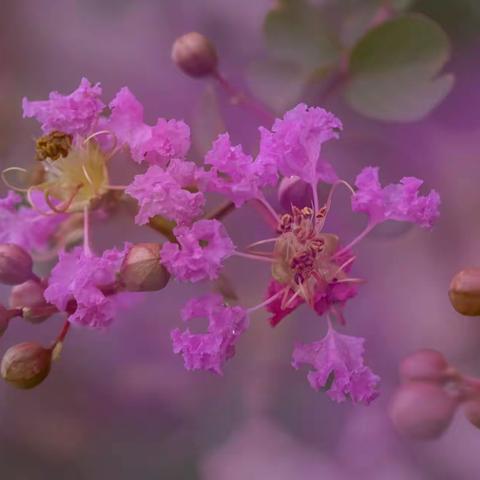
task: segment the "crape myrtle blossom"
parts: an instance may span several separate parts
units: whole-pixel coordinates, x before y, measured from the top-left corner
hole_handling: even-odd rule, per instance
[[[171,274],[178,281],[198,282],[218,279],[226,262],[233,255],[262,262],[271,268],[271,281],[265,286],[266,296],[259,304],[249,308],[229,304],[227,299],[215,293],[189,300],[180,315],[190,328],[171,331],[172,351],[183,356],[186,369],[222,373],[227,361],[233,357],[240,337],[247,329],[252,313],[266,309],[270,314],[270,325],[276,326],[304,303],[319,316],[327,317],[327,334],[322,340],[295,346],[291,362],[296,369],[305,364],[311,367],[308,378],[312,388],[325,390],[333,400],[369,404],[377,395],[379,378],[364,363],[364,340],[335,331],[336,325],[345,325],[344,308],[347,302],[356,296],[363,280],[350,274],[357,256],[352,248],[377,224],[385,220],[408,221],[429,229],[438,217],[439,195],[433,191],[425,196],[419,194],[421,180],[406,176],[398,185],[380,186],[377,168],[367,167],[357,177],[355,189],[337,176],[333,167],[322,156],[322,145],[329,140],[338,138],[343,123],[331,113],[321,108],[300,104],[275,121],[271,129],[260,128],[259,154],[255,157],[245,153],[241,145],[234,145],[226,132],[215,140],[201,166],[186,159],[190,143],[190,129],[183,121],[158,119],[154,125],[145,124],[143,107],[127,87],[121,88],[107,108],[102,100],[100,86],[82,78],[79,88],[65,96],[54,91],[46,101],[23,101],[24,116],[37,118],[44,134],[36,143],[36,165],[40,166],[41,174],[33,184],[22,189],[31,207],[21,205],[21,197],[13,192],[0,201],[0,241],[17,244],[30,252],[46,251],[50,258],[60,255],[49,276],[40,280],[29,270],[28,282],[38,282],[36,290],[42,292],[46,303],[38,313],[33,306],[0,310],[0,323],[7,326],[11,315],[39,319],[61,311],[68,319],[50,351],[53,359],[56,345],[61,344],[71,324],[89,328],[105,328],[114,320],[118,303],[124,291],[144,291],[164,288]],[[138,244],[96,253],[91,245],[94,214],[113,191],[121,192],[116,202],[134,198],[139,205],[133,224],[152,226],[169,239],[162,244]],[[224,215],[245,204],[259,206],[274,231],[270,238],[253,242],[244,249],[237,248],[221,222]],[[365,213],[370,217],[366,229],[346,245],[337,235],[324,230],[336,188],[345,186],[352,192],[352,211]],[[312,191],[312,204],[295,206],[278,213],[267,200],[266,191],[293,175],[308,183]],[[146,165],[144,172],[134,177],[129,185],[112,185],[109,179],[117,151],[126,147],[133,162]],[[60,231],[78,227],[78,218],[82,224],[83,245],[60,251],[61,243],[51,241]],[[211,192],[224,196],[228,203],[213,212],[206,212],[207,195]],[[331,185],[325,203],[320,203],[317,189],[320,182]],[[191,326],[201,318],[209,320],[206,331],[197,334]],[[15,262],[3,262],[9,268]]]
[[[338,333],[334,328],[334,323],[345,324],[343,309],[347,301],[355,296],[363,280],[349,275],[356,257],[351,249],[379,222],[388,219],[413,222],[423,227],[431,227],[438,216],[439,196],[433,191],[426,196],[419,195],[420,179],[404,178],[400,184],[381,188],[378,182],[357,180],[358,191],[336,176],[332,166],[320,157],[321,145],[329,139],[337,138],[342,123],[332,114],[320,108],[312,108],[302,104],[285,114],[283,119],[275,121],[271,131],[261,128],[260,153],[256,160],[245,154],[240,146],[231,146],[229,135],[221,135],[207,155],[205,163],[210,166],[206,174],[200,173],[199,189],[221,192],[237,206],[255,198],[267,203],[261,188],[275,183],[276,175],[297,176],[311,185],[313,194],[313,205],[292,206],[291,211],[279,215],[270,205],[267,209],[276,228],[276,236],[252,243],[245,252],[232,252],[271,264],[272,279],[268,287],[265,302],[246,310],[248,315],[263,307],[272,313],[270,323],[274,326],[305,302],[320,316],[325,314],[328,319],[328,331],[324,339],[310,344],[296,346],[291,364],[297,369],[301,364],[311,365],[312,371],[307,375],[311,386],[316,389],[326,389],[330,397],[336,401],[343,401],[348,397],[355,403],[369,404],[378,394],[377,385],[380,379],[364,363],[364,339]],[[334,191],[341,185],[347,186],[352,193],[352,211],[365,211],[371,215],[365,230],[347,245],[343,245],[338,236],[324,231],[325,221],[330,209]],[[218,345],[228,341],[229,336],[211,337],[195,337],[175,331],[173,336],[174,352],[183,353],[187,368],[201,368],[217,372],[208,362],[198,361],[199,356],[188,357],[186,353],[212,351],[212,343]],[[165,260],[171,273],[183,281],[191,273],[186,269],[200,251],[198,241],[190,250],[184,246],[185,240],[179,238],[179,245],[167,244]],[[317,192],[318,182],[331,183],[330,192],[324,205],[320,204]],[[203,277],[208,276],[209,266],[215,266],[215,277],[218,273],[219,261],[205,267]],[[252,179],[251,183],[246,182],[244,172],[248,172]],[[268,176],[257,175],[256,171],[268,172]],[[273,249],[269,251],[264,248],[273,243]],[[378,172],[375,168],[364,172]]]

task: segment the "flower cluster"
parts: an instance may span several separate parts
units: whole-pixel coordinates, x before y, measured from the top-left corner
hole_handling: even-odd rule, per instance
[[[271,267],[271,281],[264,288],[266,296],[258,305],[247,308],[229,304],[221,295],[214,293],[189,300],[182,311],[182,320],[190,324],[195,318],[208,318],[208,328],[203,334],[175,328],[171,333],[174,352],[182,355],[187,369],[222,373],[226,362],[234,356],[238,341],[247,329],[252,312],[266,308],[273,327],[304,303],[317,315],[326,317],[326,334],[323,339],[294,346],[291,363],[297,369],[303,364],[309,365],[308,381],[315,390],[323,389],[335,401],[350,399],[355,403],[370,403],[377,395],[379,378],[364,363],[364,339],[339,333],[336,328],[345,324],[343,312],[346,302],[356,296],[362,280],[349,274],[356,258],[352,248],[375,226],[386,220],[407,221],[429,229],[438,216],[439,196],[434,190],[425,196],[418,194],[422,181],[409,176],[398,183],[381,187],[378,168],[368,167],[360,172],[353,187],[338,177],[333,166],[322,157],[322,147],[325,142],[338,138],[343,125],[335,115],[321,108],[300,104],[275,121],[271,129],[260,127],[260,149],[256,157],[247,154],[240,145],[233,145],[228,133],[219,135],[200,166],[187,159],[190,142],[188,126],[183,121],[158,119],[153,127],[144,123],[142,106],[127,87],[122,88],[106,108],[101,98],[101,87],[82,79],[79,88],[68,96],[53,92],[47,101],[23,101],[24,116],[37,118],[44,135],[37,140],[36,151],[42,167],[41,178],[26,189],[30,206],[21,205],[22,198],[13,192],[0,202],[1,242],[18,245],[32,254],[41,251],[59,259],[48,278],[40,279],[31,275],[21,279],[41,288],[44,300],[34,305],[21,304],[5,310],[6,323],[12,317],[46,318],[57,311],[67,315],[67,326],[54,344],[61,343],[70,325],[96,328],[109,326],[115,315],[115,307],[121,292],[161,289],[165,286],[170,275],[178,281],[195,282],[218,279],[225,260],[234,255],[263,262]],[[133,221],[138,225],[150,225],[166,235],[168,240],[161,245],[149,244],[129,245],[95,254],[91,246],[91,221],[103,198],[118,189],[121,194],[115,201],[136,201],[138,212]],[[242,250],[235,246],[221,221],[225,213],[246,204],[260,209],[274,231],[271,238],[254,242]],[[347,244],[324,228],[335,190],[342,185],[351,190],[351,211],[367,213],[368,221],[365,230]],[[309,205],[292,205],[288,211],[278,212],[267,199],[270,189],[275,189],[284,179],[305,181],[311,192]],[[127,149],[133,162],[146,165],[146,170],[135,177],[129,185],[110,185],[109,170],[115,162],[111,160],[120,149]],[[67,236],[81,221],[83,244],[72,249],[68,242],[55,241],[55,236]],[[204,211],[209,192],[225,196],[226,204],[214,214]],[[329,185],[330,191],[324,203],[319,200],[318,189],[320,182]]]

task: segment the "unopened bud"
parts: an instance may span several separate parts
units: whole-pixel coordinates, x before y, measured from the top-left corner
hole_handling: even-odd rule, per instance
[[[218,62],[218,58],[216,50],[212,43],[202,34],[195,32],[190,32],[176,39],[173,45],[171,55],[173,61],[183,72],[192,77],[200,77],[214,74],[217,68]]]
[[[452,305],[456,311],[464,315],[472,316],[476,316],[480,315],[480,268],[466,268],[455,275],[451,282],[449,292],[449,297]]]
[[[4,334],[8,327],[10,319],[10,316],[8,311],[4,306],[0,304],[0,338]]]
[[[170,275],[166,269],[160,262],[160,253],[161,245],[154,243],[141,243],[132,246],[128,252],[121,267],[119,277],[124,287],[129,291],[154,291],[162,289],[167,285]]]
[[[2,360],[0,368],[2,378],[18,388],[25,389],[29,389],[38,385],[48,376],[51,365],[51,351],[36,343],[32,342],[25,342],[11,347],[6,352]]]
[[[280,181],[278,191],[278,199],[282,207],[286,210],[290,211],[292,206],[302,207],[306,205],[312,205],[313,203],[312,189],[310,185],[303,180],[296,176],[292,176],[290,177],[285,177]]]
[[[431,383],[415,382],[404,384],[395,394],[390,407],[390,417],[397,430],[402,434],[416,439],[425,440],[436,438],[442,434],[448,427],[452,419],[456,409],[457,403],[441,386]]]
[[[480,400],[470,400],[463,404],[464,414],[471,424],[480,429]]]
[[[0,283],[11,285],[17,285],[26,281],[34,276],[32,269],[33,267],[33,262],[31,256],[22,248],[14,244],[0,244]]]
[[[440,352],[430,349],[423,349],[412,354],[405,358],[400,364],[399,371],[403,380],[408,381],[433,381],[431,382],[442,381],[445,377],[446,371],[449,365],[445,358]]]
[[[12,288],[10,296],[10,304],[11,308],[19,308],[23,310],[23,318],[33,323],[41,323],[53,314],[52,306],[48,304],[44,298],[45,285],[36,280],[28,280],[28,281],[16,286]]]

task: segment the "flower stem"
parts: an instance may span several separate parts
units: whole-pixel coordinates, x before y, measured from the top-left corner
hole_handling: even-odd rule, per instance
[[[84,233],[83,231],[84,238],[84,252],[86,256],[92,256],[92,251],[90,241],[90,218],[88,206],[84,206]]]
[[[238,251],[234,251],[234,255],[254,260],[257,260],[266,262],[271,263],[273,262],[273,258],[268,256],[255,254],[246,253]]]
[[[264,307],[268,305],[274,301],[279,297],[284,294],[286,289],[282,289],[271,297],[268,298],[268,299],[261,303],[255,306],[248,309],[246,310],[249,314]]]
[[[231,201],[227,201],[220,205],[216,208],[210,212],[206,214],[205,218],[208,219],[213,219],[220,220],[235,210],[235,206],[233,202]]]
[[[335,253],[334,258],[339,256],[349,250],[360,241],[374,229],[377,224],[373,222],[369,222],[363,231],[348,244]]]

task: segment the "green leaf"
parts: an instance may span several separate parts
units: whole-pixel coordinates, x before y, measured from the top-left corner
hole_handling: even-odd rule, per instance
[[[250,64],[246,72],[246,78],[251,91],[258,98],[264,102],[269,106],[277,113],[282,113],[296,104],[301,95],[307,80],[307,76],[303,70],[297,65],[291,62],[278,60],[266,60],[264,61],[256,61]]]
[[[264,31],[269,50],[276,58],[296,63],[308,69],[316,69],[334,65],[339,60],[341,47],[337,38],[330,32],[322,15],[321,10],[311,5],[304,0],[282,0],[277,7],[269,12],[264,23]]]
[[[454,80],[451,74],[438,75],[450,56],[450,47],[448,38],[439,25],[427,17],[416,14],[411,14],[388,21],[369,31],[357,44],[352,51],[349,64],[349,80],[345,93],[347,101],[357,111],[369,117],[381,120],[405,122],[421,119],[442,101],[452,88]]]
[[[208,84],[204,91],[195,105],[192,112],[192,141],[193,147],[201,157],[211,148],[212,143],[217,137],[221,133],[225,132],[225,125],[220,110],[216,92],[212,85]]]

